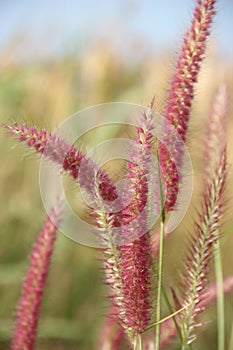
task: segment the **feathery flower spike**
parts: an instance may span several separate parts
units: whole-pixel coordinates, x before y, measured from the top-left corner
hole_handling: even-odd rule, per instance
[[[60,222],[61,216],[61,210],[58,204],[55,209],[51,211],[50,215],[47,219],[41,232],[33,248],[30,259],[30,265],[23,285],[22,292],[17,311],[17,314],[13,339],[11,346],[11,350],[33,350],[35,345],[40,310],[47,278],[51,261],[51,257],[53,252],[55,240],[56,240],[57,228]]]
[[[207,132],[205,139],[205,154],[204,152],[205,166],[204,170],[205,172],[205,178],[204,185],[208,187],[208,182],[211,178],[213,172],[217,165],[217,162],[221,153],[223,149],[226,145],[226,135],[228,100],[227,91],[226,86],[222,84],[219,88],[216,94],[213,102],[212,109],[208,123],[208,127]],[[218,336],[218,349],[225,350],[225,327],[224,304],[223,279],[222,265],[222,261],[220,245],[220,238],[219,236],[214,247],[215,253],[214,257],[215,263],[215,276],[217,283],[218,295],[216,308],[217,310]],[[217,237],[218,235],[217,231],[216,233]]]
[[[162,335],[161,350],[166,349],[167,349],[167,347],[173,343],[173,342],[177,337],[177,332],[174,323],[172,319],[170,319],[165,322],[161,325],[162,331]],[[210,284],[206,289],[206,290],[201,297],[202,302],[201,300],[199,307],[200,307],[200,314],[205,310],[209,308],[216,302],[217,298],[217,288],[216,284]],[[230,276],[225,279],[223,284],[224,286],[224,293],[225,295],[229,294],[233,292],[233,276]]]
[[[192,21],[191,27],[185,34],[180,56],[178,58],[175,73],[172,80],[168,97],[168,102],[165,109],[165,117],[168,122],[174,126],[184,143],[186,140],[188,126],[194,94],[194,86],[197,81],[207,44],[207,39],[210,33],[211,26],[215,12],[214,7],[217,0],[197,0],[197,3]],[[166,184],[167,192],[165,206],[167,211],[173,210],[175,205],[178,191],[179,178],[173,159],[165,146],[169,140],[169,133],[168,131],[167,140],[165,136],[165,143],[160,145],[160,156],[161,166]],[[176,149],[176,145],[174,145],[175,148],[172,154],[178,153],[177,165],[182,167],[183,157],[183,153],[182,149]],[[164,130],[166,135],[166,124]]]
[[[69,145],[64,139],[58,137],[54,134],[48,133],[45,129],[39,130],[34,127],[29,128],[26,123],[19,127],[18,122],[14,122],[13,125],[4,125],[2,126],[8,130],[8,134],[16,137],[18,141],[26,144],[29,148],[34,149],[36,153],[40,154],[45,156],[53,162],[60,165],[63,170],[73,177],[74,180],[80,180],[81,184],[86,191],[87,195],[91,192],[90,187],[93,182],[86,179],[87,177],[91,178],[96,171],[98,171],[99,185],[99,189],[103,200],[110,201],[114,201],[118,196],[116,186],[111,181],[107,173],[98,168],[94,161],[88,158],[79,150],[74,146]],[[127,217],[129,218],[128,212],[129,210],[127,206],[122,214],[122,212],[114,214],[114,224],[115,226],[119,225],[119,220],[121,221],[123,216],[125,221]],[[81,163],[84,168],[82,179],[79,178],[79,171]],[[136,208],[136,202],[130,204]],[[143,202],[139,209],[141,211],[143,207]]]
[[[190,249],[185,262],[186,271],[182,276],[182,281],[180,284],[181,293],[184,301],[184,305],[190,305],[180,315],[182,326],[181,331],[184,345],[190,344],[195,338],[194,329],[197,328],[197,317],[204,309],[203,297],[206,287],[208,279],[209,267],[214,251],[213,247],[219,236],[220,222],[223,215],[223,196],[225,187],[226,175],[226,151],[224,148],[214,173],[204,195],[204,200],[203,213],[199,214],[199,222],[195,222],[195,235],[192,239]]]
[[[154,128],[153,121],[153,113],[151,109],[152,105],[144,111],[140,119],[140,127],[137,128],[138,136],[136,141],[137,145],[130,153],[131,163],[128,164],[128,172],[126,176],[128,180],[127,190],[124,199],[125,202],[136,203],[127,208],[129,217],[134,218],[134,220],[129,220],[123,217],[123,224],[122,229],[123,233],[123,237],[130,237],[131,241],[118,247],[119,254],[123,293],[124,297],[123,308],[121,315],[121,323],[132,340],[148,326],[151,318],[152,301],[151,300],[152,268],[150,238],[148,230],[148,218],[155,203],[151,203],[151,197],[154,198],[151,192],[154,189],[150,188],[152,180],[151,168],[152,158],[152,154],[151,150],[154,140],[152,133]],[[133,196],[133,201],[130,197]]]
[[[15,121],[12,126],[6,125],[2,126],[8,130],[8,134],[16,137],[21,142],[25,143],[29,148],[34,149],[36,153],[40,154],[45,156],[53,162],[60,165],[62,169],[70,175],[76,180],[78,179],[80,166],[81,162],[89,164],[91,173],[97,167],[95,163],[89,159],[79,150],[77,148],[66,143],[64,139],[58,137],[54,134],[48,133],[44,128],[40,131],[33,127],[29,128],[25,123],[21,127]],[[104,200],[113,201],[117,198],[116,186],[112,184],[108,175],[101,170],[99,170],[100,184],[100,191]],[[88,186],[87,181],[84,185]]]
[[[213,102],[212,108],[208,122],[207,130],[205,140],[206,140],[204,149],[205,149],[204,157],[205,161],[205,177],[207,180],[211,177],[213,169],[215,169],[217,160],[222,151],[225,146],[226,140],[227,119],[228,101],[227,88],[223,83],[218,89],[215,95]]]
[[[115,312],[121,326],[132,342],[138,334],[142,332],[148,326],[151,316],[151,252],[150,239],[147,228],[147,210],[142,214],[143,209],[147,209],[148,201],[148,185],[150,173],[149,165],[151,160],[151,148],[153,143],[152,130],[152,112],[150,108],[144,112],[141,117],[140,126],[137,130],[138,134],[136,145],[130,155],[131,162],[128,165],[128,172],[126,177],[128,178],[127,190],[122,194],[124,203],[131,202],[122,211],[121,216],[117,216],[120,235],[117,239],[117,245],[111,247],[111,241],[107,246],[108,248],[102,250],[106,276],[106,282],[109,286],[111,291],[110,298],[114,306]],[[103,239],[106,241],[108,237],[113,238],[110,225],[110,219],[115,220],[114,215],[110,214],[109,220],[102,210],[96,217],[96,221],[102,231],[107,228]],[[103,200],[99,197],[100,202]]]

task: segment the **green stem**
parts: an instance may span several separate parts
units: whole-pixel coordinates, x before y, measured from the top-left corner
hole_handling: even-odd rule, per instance
[[[135,350],[143,350],[143,347],[142,336],[143,335],[139,334],[134,337],[133,348]]]
[[[170,302],[166,292],[163,286],[162,287],[162,292],[166,303],[170,313],[171,315],[173,312],[173,310]],[[178,324],[176,320],[176,318],[174,315],[172,318],[176,329],[177,331],[177,333],[181,343],[182,345],[182,335]]]
[[[139,347],[138,348],[139,350],[143,350],[142,336],[140,333],[138,336]]]
[[[144,329],[144,332],[151,329],[155,327],[158,323],[161,324],[166,321],[170,319],[171,318],[175,317],[177,315],[187,307],[186,305],[185,307],[183,307],[171,314],[165,317],[159,321],[152,324],[148,326]]]
[[[157,324],[155,328],[155,350],[159,350],[160,348],[160,340],[161,326],[159,322],[161,318],[162,304],[161,306],[162,288],[162,284],[163,266],[164,244],[165,222],[165,217],[164,198],[162,184],[161,170],[160,168],[159,151],[157,146],[156,152],[158,164],[158,172],[159,188],[160,192],[161,214],[160,235],[159,257],[158,276],[158,280],[157,301],[156,320]]]
[[[215,245],[216,249],[215,258],[215,272],[217,288],[217,312],[218,334],[218,350],[224,350],[225,348],[225,332],[224,301],[223,281],[222,262],[220,244],[219,240],[218,239]]]
[[[160,321],[161,317],[161,309],[162,311],[161,304],[162,279],[163,269],[163,261],[164,241],[164,222],[161,222],[160,227],[160,240],[159,259],[158,277],[158,281],[157,300],[157,305],[156,322],[158,322]],[[156,327],[155,328],[156,333],[155,346],[155,350],[159,350],[160,348],[160,330],[161,326],[160,323],[157,323]]]
[[[133,350],[137,350],[137,336],[135,336],[133,340]]]
[[[181,346],[181,350],[187,350],[187,345],[183,344]],[[192,344],[189,344],[188,346],[190,350],[193,350]]]
[[[229,341],[228,350],[232,350],[233,348],[233,323],[232,321],[231,331],[230,340]]]

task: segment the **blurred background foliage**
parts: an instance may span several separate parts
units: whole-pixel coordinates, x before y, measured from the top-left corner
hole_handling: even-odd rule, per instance
[[[138,60],[126,59],[121,51],[112,50],[111,41],[105,40],[94,43],[83,50],[82,55],[75,51],[47,59],[32,59],[25,62],[19,58],[14,48],[20,45],[16,36],[7,49],[0,52],[0,121],[6,123],[15,120],[19,122],[27,121],[31,125],[47,128],[52,131],[61,122],[80,109],[104,102],[123,101],[146,105],[155,94],[157,112],[162,113],[170,80],[174,66],[175,54],[168,50],[156,54],[149,51]],[[99,254],[96,250],[78,245],[59,233],[57,241],[41,316],[37,349],[80,349],[84,350],[97,349],[99,337],[108,305],[105,298],[107,291],[103,283],[103,275],[98,260]],[[20,294],[20,289],[27,266],[29,253],[46,216],[41,200],[38,180],[39,162],[38,157],[34,156],[0,131],[0,155],[1,159],[0,176],[0,228],[0,349],[7,349],[12,335],[15,307]],[[186,219],[180,228],[171,236],[166,247],[165,281],[168,286],[175,283],[185,249],[186,241],[183,236],[191,231],[190,224],[194,208],[199,203],[201,190],[202,142],[205,136],[204,131],[213,95],[219,83],[224,81],[228,87],[230,96],[233,96],[233,63],[217,56],[216,47],[212,42],[197,87],[188,141],[188,145],[194,165],[195,179],[193,201]],[[233,239],[233,216],[230,203],[229,217],[223,242],[224,275],[233,274],[233,257],[232,253]],[[213,307],[208,314],[213,320],[194,347],[196,349],[215,349],[216,339],[215,311]],[[230,100],[229,113],[229,198],[233,195],[232,187],[233,139],[233,108]],[[226,301],[227,336],[229,336],[233,317],[233,296],[229,296]]]

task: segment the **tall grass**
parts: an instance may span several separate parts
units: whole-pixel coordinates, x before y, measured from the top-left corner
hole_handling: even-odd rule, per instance
[[[169,238],[166,232],[165,218],[176,209],[177,186],[179,181],[174,160],[163,144],[153,137],[153,122],[153,102],[141,117],[140,124],[136,131],[137,148],[130,150],[131,163],[127,164],[125,171],[128,181],[125,202],[132,201],[117,218],[107,212],[104,200],[113,200],[117,194],[113,179],[102,169],[96,169],[94,162],[86,158],[85,152],[56,139],[51,133],[23,123],[8,123],[6,131],[36,153],[45,155],[61,166],[74,180],[78,180],[80,159],[85,158],[89,170],[94,170],[94,185],[92,195],[96,205],[91,214],[100,232],[100,237],[109,246],[101,252],[107,286],[111,290],[109,299],[112,305],[101,337],[99,324],[104,302],[99,296],[108,291],[99,281],[101,277],[90,249],[80,247],[59,236],[51,273],[51,282],[48,288],[38,336],[38,348],[70,348],[75,347],[83,349],[98,348],[115,350],[130,347],[136,350],[168,348],[179,341],[181,349],[191,348],[214,349],[216,329],[213,321],[208,328],[211,335],[208,346],[199,334],[206,329],[203,313],[211,306],[214,300],[218,300],[218,317],[224,318],[223,292],[230,293],[232,289],[231,280],[221,278],[222,271],[216,259],[218,297],[209,298],[214,287],[210,284],[213,259],[219,255],[223,235],[227,236],[221,219],[226,215],[226,184],[230,177],[227,159],[231,154],[226,151],[226,139],[225,120],[227,101],[227,94],[213,96],[209,88],[201,104],[192,109],[194,94],[198,80],[201,87],[200,67],[203,60],[214,11],[215,1],[197,1],[191,27],[187,32],[175,70],[167,99],[164,93],[166,119],[174,126],[183,141],[191,139],[195,147],[201,140],[194,141],[195,132],[187,134],[190,118],[199,117],[199,109],[206,111],[213,100],[213,107],[206,119],[211,128],[203,132],[202,154],[207,154],[204,170],[204,189],[198,193],[198,216],[193,211],[185,224],[189,233],[183,236],[181,228]],[[122,72],[129,76],[118,83],[116,78],[119,65],[110,67],[98,83],[98,91],[95,96],[95,69],[93,69],[93,84],[82,83],[78,98],[72,73],[78,72],[78,64],[61,62],[51,70],[44,70],[42,75],[39,67],[21,69],[9,67],[2,82],[1,98],[5,115],[13,112],[25,119],[24,114],[43,116],[38,125],[47,124],[47,115],[53,116],[53,124],[70,113],[75,106],[82,107],[88,103],[104,102],[110,99],[118,99],[125,94],[130,96],[130,91],[138,82],[136,75],[122,64]],[[3,232],[2,265],[0,272],[4,302],[3,313],[8,316],[12,312],[7,305],[15,303],[19,292],[16,286],[19,282],[18,270],[24,270],[25,257],[29,252],[28,246],[33,240],[30,232],[36,231],[42,212],[29,166],[21,167],[9,151],[4,151],[2,178],[7,185],[0,190],[7,200],[2,207]],[[154,199],[162,205],[161,237],[157,232],[146,232],[143,236],[137,235],[132,242],[116,248],[112,242],[114,225],[121,223],[123,236],[137,233],[146,222],[147,218],[136,219],[143,207],[147,205],[150,173],[148,166],[152,152],[157,155],[162,171],[160,182],[160,197]],[[18,314],[11,348],[34,349],[34,342],[17,345],[17,335],[22,327],[26,327],[29,334],[35,333],[35,322],[32,327]],[[174,319],[168,319],[159,325],[166,309],[177,313]],[[2,344],[9,344],[11,332],[2,329]],[[232,275],[230,252],[223,266],[228,266],[227,274]],[[228,334],[222,318],[217,337],[221,338],[223,330]],[[183,157],[182,150],[176,149],[178,156],[177,162],[182,166]],[[106,80],[112,78],[112,90],[104,89]],[[138,87],[132,101],[136,101],[143,92]],[[42,92],[45,80],[48,87],[48,95]],[[218,349],[223,350],[225,340],[220,340]],[[219,119],[215,118],[219,98],[221,103],[218,109]],[[163,193],[162,181],[166,184],[167,194]],[[175,264],[183,271],[180,275],[174,268]],[[39,260],[43,258],[40,253],[32,255]],[[156,328],[155,336],[150,333],[151,328]],[[168,296],[163,301],[163,289]],[[226,323],[232,321],[226,313]],[[164,141],[168,142],[169,136],[165,134]],[[34,317],[39,318],[39,307]],[[34,316],[26,313],[27,320]],[[211,75],[205,85],[212,82]],[[207,313],[209,321],[214,317]],[[152,237],[156,241],[155,245],[151,243]],[[220,139],[220,144],[211,142]],[[26,312],[28,303],[23,303]],[[24,293],[25,300],[30,293]],[[180,260],[177,251],[183,256]],[[169,289],[170,279],[173,285]],[[100,301],[101,311],[97,306]],[[199,125],[205,124],[202,119]],[[184,248],[184,254],[179,246]],[[18,262],[23,262],[22,268]],[[50,315],[46,321],[46,314]]]

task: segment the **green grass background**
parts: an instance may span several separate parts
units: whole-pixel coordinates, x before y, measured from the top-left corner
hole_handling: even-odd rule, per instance
[[[78,110],[95,104],[114,101],[131,102],[146,105],[155,94],[156,100],[156,109],[162,114],[175,57],[169,54],[161,56],[146,55],[139,63],[126,62],[121,56],[112,52],[107,45],[99,45],[92,46],[83,56],[71,55],[48,62],[31,62],[26,64],[19,61],[12,51],[4,53],[0,56],[0,121],[7,123],[13,120],[20,122],[27,121],[31,125],[35,124],[53,130],[62,121]],[[103,283],[103,274],[100,269],[99,254],[96,250],[78,245],[59,233],[57,241],[42,310],[37,345],[38,350],[80,349],[84,350],[97,349],[100,334],[108,304],[105,298],[107,291]],[[5,132],[1,129],[0,134],[0,301],[0,349],[8,349],[12,334],[15,309],[20,293],[20,289],[27,266],[29,253],[46,216],[40,197],[38,177],[39,159],[17,144],[15,140],[7,137]],[[214,52],[209,52],[203,68],[197,88],[188,140],[188,144],[194,165],[195,181],[192,206],[183,224],[171,237],[166,247],[165,256],[165,285],[175,284],[181,265],[181,259],[185,251],[185,235],[192,233],[191,222],[195,207],[200,201],[201,188],[202,142],[205,137],[204,129],[214,91],[220,82],[225,81],[229,89],[229,95],[233,96],[233,67],[216,58]],[[225,276],[233,273],[233,239],[232,210],[230,203],[225,232],[222,243]],[[205,317],[212,320],[193,349],[216,349],[216,332],[215,311],[213,307]],[[230,101],[229,116],[229,184],[228,196],[232,196],[232,172],[233,122],[232,105]],[[226,302],[226,328],[228,341],[233,320],[233,296],[228,296]]]

